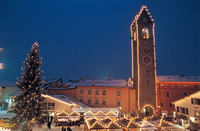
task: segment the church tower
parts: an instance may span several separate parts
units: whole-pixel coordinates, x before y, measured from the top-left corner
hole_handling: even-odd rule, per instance
[[[132,64],[132,75],[134,87],[136,90],[136,113],[140,115],[147,116],[148,116],[152,115],[156,113],[156,79],[155,81],[156,75],[156,63],[155,50],[155,46],[154,21],[150,15],[146,6],[142,6],[142,8],[138,14],[136,15],[135,19],[131,25],[131,36],[132,38],[131,42]]]

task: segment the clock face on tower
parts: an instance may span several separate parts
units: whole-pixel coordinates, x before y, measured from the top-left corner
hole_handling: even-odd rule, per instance
[[[148,65],[152,63],[152,60],[150,56],[144,56],[143,59],[143,63],[146,65]]]

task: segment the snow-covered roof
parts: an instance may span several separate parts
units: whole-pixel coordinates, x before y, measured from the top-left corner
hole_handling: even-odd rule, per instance
[[[17,87],[16,84],[16,82],[2,81],[0,81],[0,87]]]
[[[175,104],[188,98],[190,98],[200,96],[200,91],[196,92],[188,96],[186,96],[178,100],[173,102],[172,104]]]
[[[168,75],[170,76],[157,76],[158,80],[158,81],[162,82],[166,82],[164,81],[169,82],[200,82],[200,76],[183,76],[185,77],[179,76],[172,76]]]
[[[70,104],[74,104],[78,105],[82,107],[83,107],[87,108],[85,107],[89,108],[90,107],[78,101],[67,95],[59,94],[55,94],[57,95],[45,95],[47,96],[54,97],[52,98],[57,99]]]
[[[10,94],[8,95],[11,96],[22,95],[20,93],[21,91],[18,87],[18,89]]]
[[[94,80],[90,79],[88,80],[80,81],[76,83],[62,83],[67,85],[69,86],[59,86],[61,87],[55,86],[50,86],[46,89],[74,89],[78,86],[86,86],[101,87],[132,87],[132,85],[125,80],[123,79],[114,79],[108,80],[102,79],[98,79]]]
[[[102,79],[99,79],[95,80],[87,80],[81,81],[76,84],[78,86],[93,86],[108,87],[132,87],[132,85],[130,84],[127,85],[127,81],[123,79],[116,79],[106,80]]]

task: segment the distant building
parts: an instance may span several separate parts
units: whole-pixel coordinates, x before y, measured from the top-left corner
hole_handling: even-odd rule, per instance
[[[100,108],[104,107],[109,108],[118,108],[121,112],[125,113],[129,113],[129,115],[135,115],[148,116],[157,114],[159,117],[160,115],[167,116],[173,116],[174,112],[174,107],[172,103],[173,102],[186,96],[196,92],[200,90],[200,77],[190,76],[184,76],[183,74],[179,76],[157,76],[156,70],[155,43],[155,38],[154,21],[150,15],[146,6],[142,6],[142,8],[136,16],[135,19],[131,25],[131,45],[132,67],[132,78],[128,80],[117,79],[111,79],[110,77],[106,80],[86,80],[83,76],[82,80],[71,83],[62,83],[62,80],[47,82],[45,87],[50,95],[55,94],[64,94],[68,95],[81,102],[94,108]]]
[[[163,115],[164,116],[173,116],[175,109],[174,111],[174,106],[172,103],[175,101],[190,95],[196,92],[200,91],[200,77],[196,76],[185,76],[181,75],[183,76],[157,76],[157,91],[158,113]]]
[[[83,103],[94,108],[100,108],[98,107],[105,108],[118,108],[124,112],[127,113],[132,111],[134,107],[134,95],[135,91],[133,90],[133,86],[127,81],[122,79],[114,80],[113,80],[109,77],[111,79],[105,80],[87,80],[83,79],[80,81],[76,83],[68,84],[70,83],[62,83],[56,82],[51,84],[47,87],[44,87],[48,89],[48,94],[52,95],[53,94],[66,94]]]
[[[69,81],[68,83],[64,83],[61,79],[47,81],[44,86],[45,90],[44,94],[48,94],[50,96],[58,98],[59,95],[63,95],[74,99],[74,101],[78,101],[84,105],[93,108],[114,108],[118,109],[122,113],[126,113],[130,115],[149,116],[153,115],[174,116],[174,107],[173,102],[196,92],[200,91],[200,77],[192,76],[185,76],[182,74],[179,76],[157,76],[156,67],[156,58],[154,21],[151,16],[146,6],[142,6],[142,8],[136,16],[135,19],[131,25],[131,45],[132,67],[132,76],[129,80],[117,79],[113,79],[109,76],[107,80],[90,79],[88,80],[83,77],[80,81]],[[46,100],[50,103],[55,100],[54,99],[50,99]],[[62,106],[58,106],[58,110],[62,110]],[[83,105],[77,104],[81,107]]]
[[[174,102],[172,103],[175,105],[175,109],[177,114],[177,117],[180,123],[181,124],[183,125],[189,123],[189,120],[191,120],[191,121],[199,124],[200,126],[200,91],[185,97],[181,99]]]
[[[13,92],[17,90],[17,87],[15,82],[1,81],[0,82],[0,110],[7,110],[10,106],[10,105],[13,100],[12,98],[11,100],[9,95]]]

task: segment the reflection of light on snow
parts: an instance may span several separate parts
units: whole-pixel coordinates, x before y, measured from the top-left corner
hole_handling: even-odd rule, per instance
[[[3,69],[3,63],[0,63],[0,69]]]

